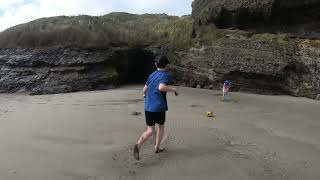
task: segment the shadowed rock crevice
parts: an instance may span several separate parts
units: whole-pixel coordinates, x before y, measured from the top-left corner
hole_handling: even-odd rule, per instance
[[[119,75],[119,83],[123,84],[144,83],[145,83],[148,77],[156,68],[154,62],[154,57],[153,53],[150,52],[145,50],[139,49],[135,49],[130,52],[120,59],[127,59],[122,61],[116,66],[116,70]]]

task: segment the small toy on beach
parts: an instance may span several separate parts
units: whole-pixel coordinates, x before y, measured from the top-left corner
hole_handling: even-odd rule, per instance
[[[207,117],[215,117],[214,113],[210,111],[206,112]]]

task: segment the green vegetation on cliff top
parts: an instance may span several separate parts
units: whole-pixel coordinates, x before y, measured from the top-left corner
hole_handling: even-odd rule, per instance
[[[64,16],[38,19],[29,23],[19,25],[8,29],[0,33],[0,47],[34,47],[51,46],[97,48],[103,48],[115,46],[124,46],[135,47],[149,45],[154,43],[167,42],[174,48],[183,48],[191,46],[192,21],[190,16],[176,17],[178,16],[170,16],[163,14],[151,14],[137,15],[126,13],[112,13],[102,16],[84,16],[86,15],[68,17]]]
[[[192,46],[192,18],[189,16],[177,17],[179,16],[169,16],[165,14],[150,14],[138,15],[126,13],[112,13],[102,16],[88,16],[84,15],[78,16],[61,16],[48,18],[44,18],[10,28],[0,33],[0,47],[10,47],[14,48],[19,47],[48,47],[52,46],[67,47],[98,48],[104,48],[121,46],[136,47],[140,47],[163,42],[168,43],[171,49],[182,48],[188,48]],[[320,40],[314,40],[295,38],[293,39],[286,34],[278,34],[266,33],[258,34],[251,32],[239,30],[221,29],[212,29],[211,28],[202,32],[199,40],[203,42],[220,41],[229,38],[240,40],[248,40],[268,42],[272,42],[286,46],[290,41],[294,40],[305,45],[320,48]]]

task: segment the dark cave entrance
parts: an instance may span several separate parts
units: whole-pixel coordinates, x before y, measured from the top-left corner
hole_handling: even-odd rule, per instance
[[[126,52],[122,52],[120,59],[120,63],[117,67],[117,71],[119,74],[119,82],[117,82],[121,85],[128,84],[141,84],[146,82],[148,77],[152,72],[156,70],[156,68],[154,62],[154,54],[151,52],[146,50],[140,49],[135,49],[131,50],[127,50]]]

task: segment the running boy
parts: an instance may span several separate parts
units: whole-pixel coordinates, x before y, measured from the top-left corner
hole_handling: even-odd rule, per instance
[[[170,63],[167,57],[163,56],[155,59],[155,63],[157,70],[149,76],[146,84],[143,89],[143,93],[145,98],[145,114],[147,129],[141,136],[134,148],[133,154],[135,159],[138,160],[140,159],[139,153],[142,146],[153,134],[155,131],[155,125],[158,124],[158,129],[156,137],[155,153],[159,153],[164,151],[164,149],[160,147],[161,142],[164,134],[164,126],[166,118],[166,112],[168,109],[166,95],[167,92],[175,93],[175,95],[178,95],[177,90],[169,85],[171,81],[171,76],[167,70],[167,67]]]

